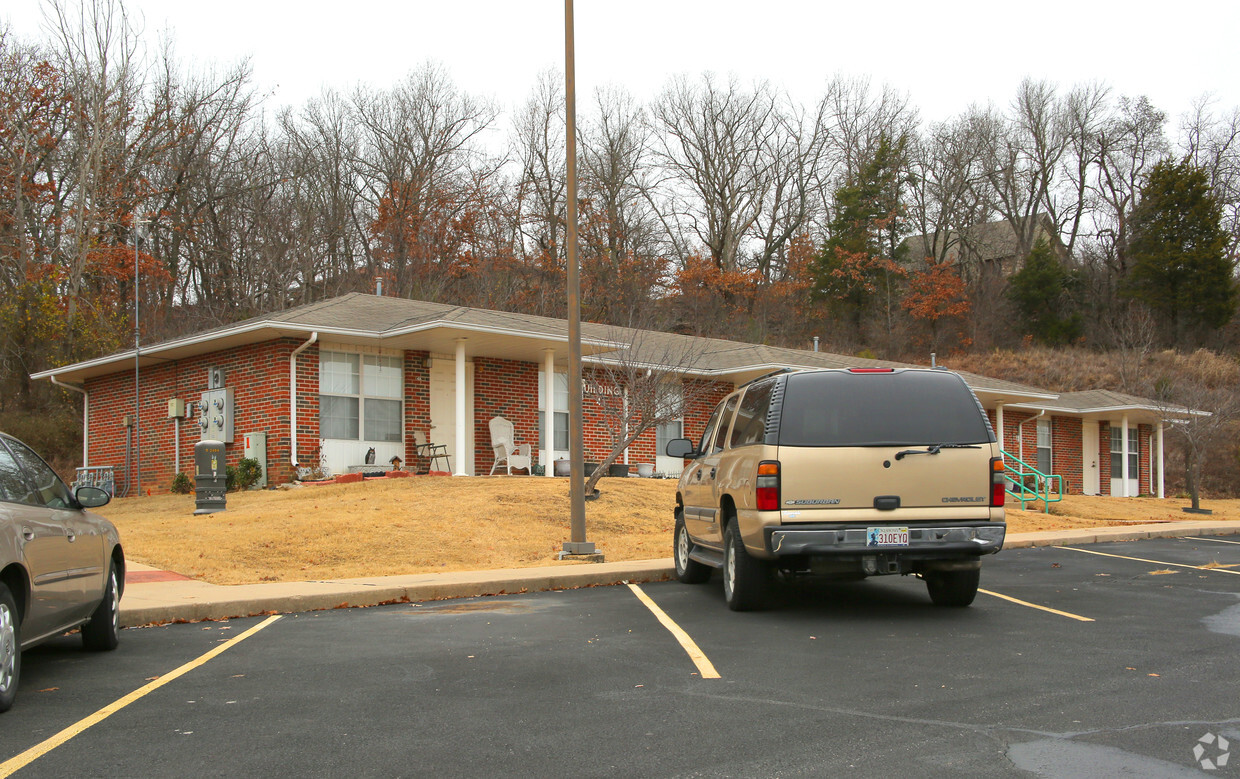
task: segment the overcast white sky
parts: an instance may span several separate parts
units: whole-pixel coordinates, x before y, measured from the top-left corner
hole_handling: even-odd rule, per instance
[[[1213,92],[1224,111],[1240,105],[1240,66],[1236,49],[1240,4],[1234,0],[1128,0],[1041,0],[1035,3],[891,0],[881,3],[774,0],[576,0],[578,111],[586,112],[595,86],[616,83],[643,100],[655,96],[671,74],[712,72],[775,81],[805,103],[816,101],[832,74],[869,75],[876,87],[886,83],[907,92],[926,120],[946,119],[974,102],[1007,104],[1023,75],[1050,79],[1065,88],[1082,81],[1101,80],[1122,95],[1146,94],[1175,120],[1201,93]],[[169,31],[181,61],[201,67],[227,65],[251,56],[256,85],[269,94],[267,106],[299,105],[328,85],[345,88],[360,82],[386,87],[428,58],[442,63],[462,89],[496,99],[506,111],[523,101],[543,69],[564,70],[564,6],[561,0],[388,1],[256,0],[129,0],[127,7],[145,18],[145,37],[152,49],[161,31]],[[7,0],[0,16],[22,40],[43,38],[40,0]]]

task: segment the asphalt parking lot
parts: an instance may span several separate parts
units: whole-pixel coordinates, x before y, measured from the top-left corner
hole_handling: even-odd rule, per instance
[[[1227,759],[1240,740],[1240,686],[1235,669],[1240,643],[1240,543],[1232,536],[1007,551],[986,561],[979,598],[969,610],[935,609],[919,581],[892,576],[854,583],[797,583],[780,587],[778,605],[761,613],[728,612],[717,578],[699,587],[670,582],[321,612],[127,630],[115,654],[86,655],[73,635],[26,653],[18,702],[0,721],[0,775],[273,776],[637,776],[1000,775],[1183,776],[1240,773]]]

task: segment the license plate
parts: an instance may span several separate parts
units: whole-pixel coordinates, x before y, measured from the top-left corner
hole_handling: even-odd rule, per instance
[[[909,543],[909,531],[907,527],[867,527],[866,547],[887,546],[907,547]]]

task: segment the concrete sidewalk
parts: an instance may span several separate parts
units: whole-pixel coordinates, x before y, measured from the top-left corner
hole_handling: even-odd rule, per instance
[[[590,564],[586,563],[525,568],[316,581],[220,586],[131,562],[121,606],[121,624],[126,627],[177,621],[212,620],[263,614],[293,612],[539,591],[671,579],[674,575],[672,558],[653,560]],[[1240,522],[1185,521],[1090,529],[1009,534],[1003,549],[1085,544],[1200,535],[1228,535],[1240,533]]]

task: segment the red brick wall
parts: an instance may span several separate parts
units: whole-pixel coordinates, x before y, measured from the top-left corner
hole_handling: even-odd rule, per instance
[[[176,397],[196,404],[208,386],[208,367],[223,369],[226,386],[234,389],[234,443],[226,447],[227,463],[235,466],[243,453],[245,433],[267,432],[268,482],[287,482],[293,473],[289,461],[288,356],[301,342],[295,339],[280,339],[223,352],[141,368],[141,479],[143,492],[160,493],[169,491],[179,450],[181,471],[193,477],[193,447],[200,439],[197,417],[181,420],[178,446],[175,420],[167,417],[168,400]],[[85,387],[89,395],[88,455],[91,466],[114,466],[119,488],[124,484],[126,431],[121,425],[121,418],[134,412],[133,372],[124,371],[86,381]],[[306,404],[299,404],[299,431],[299,437],[309,438],[310,452],[317,446],[317,393],[313,397],[313,417],[302,412]],[[317,388],[317,355],[308,350],[299,357],[299,381],[307,381],[308,364],[312,364],[312,386]]]
[[[1052,474],[1063,476],[1065,493],[1073,494],[1083,493],[1082,426],[1081,420],[1073,417],[1051,416],[1052,452]],[[1004,451],[1021,458],[1031,466],[1036,467],[1037,459],[1036,422],[1030,421],[1036,414],[1028,411],[1004,408],[1004,430],[1000,433],[997,423],[997,413],[993,410],[986,410]],[[1018,438],[1018,429],[1024,438],[1023,456]]]
[[[425,458],[418,460],[414,431],[423,432],[426,441],[431,442],[430,429],[429,353],[424,351],[405,351],[403,369],[404,378],[403,401],[405,452],[404,459],[405,469],[418,472],[429,466]],[[442,468],[442,460],[436,464]]]
[[[490,440],[489,421],[493,416],[502,416],[514,423],[516,443],[529,443],[535,453],[542,447],[538,435],[538,376],[541,364],[478,357],[474,359],[475,459],[477,474],[488,474],[494,458]],[[613,443],[605,404],[618,401],[624,388],[616,388],[602,372],[585,368],[582,381],[588,389],[583,394],[583,441],[585,460],[593,462],[601,461],[611,450]],[[730,382],[686,381],[685,435],[692,438],[699,436],[713,407],[735,387]],[[629,463],[654,462],[657,434],[653,429],[642,434],[629,446]],[[616,462],[625,462],[622,453]]]
[[[494,417],[502,416],[514,424],[514,441],[518,444],[529,443],[533,457],[541,446],[538,436],[538,380],[539,364],[500,359],[475,357],[473,393],[474,401],[474,452],[475,474],[487,475],[490,471],[494,458],[488,422]]]
[[[1082,431],[1082,423],[1080,418],[1051,416],[1052,445],[1052,469],[1054,474],[1062,476],[1064,493],[1081,494],[1083,490]]]

